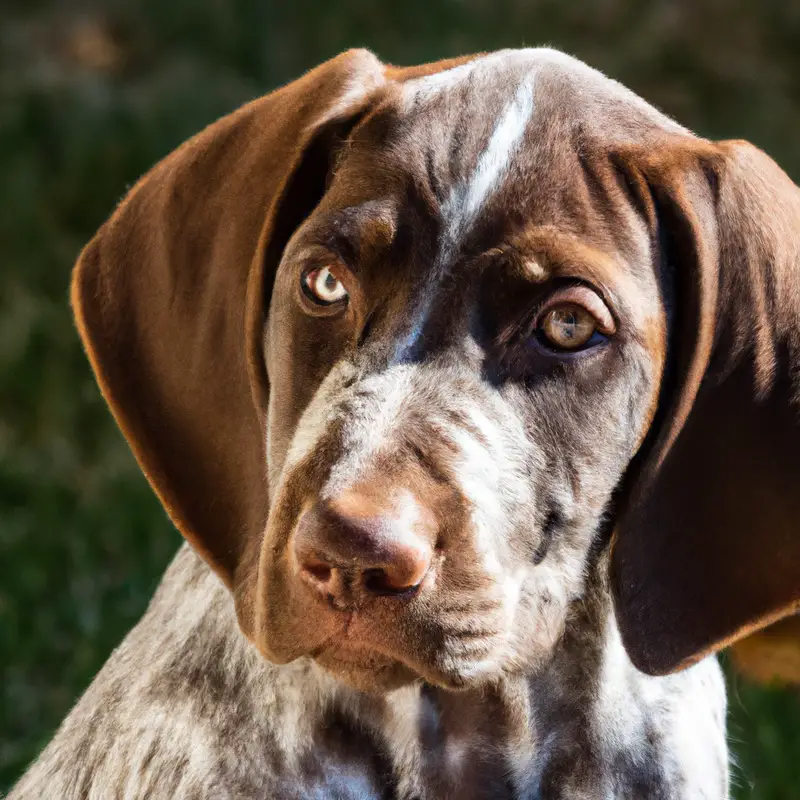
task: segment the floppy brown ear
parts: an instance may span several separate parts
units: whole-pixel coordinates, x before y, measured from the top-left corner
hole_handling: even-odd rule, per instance
[[[651,438],[620,509],[612,545],[611,575],[620,630],[631,659],[643,671],[660,675],[679,669],[800,607],[800,253],[800,191],[770,157],[745,142],[726,142],[716,145],[686,136],[639,157],[637,172],[650,197],[655,241],[660,241],[670,344],[663,388]]]
[[[79,330],[103,393],[142,468],[177,527],[229,586],[237,588],[237,568],[256,557],[268,511],[264,416],[268,389],[261,351],[261,337],[273,274],[289,236],[322,197],[334,145],[365,109],[370,93],[385,81],[383,65],[368,51],[350,51],[320,66],[298,80],[216,122],[159,163],[139,181],[80,256],[73,275],[72,302]]]

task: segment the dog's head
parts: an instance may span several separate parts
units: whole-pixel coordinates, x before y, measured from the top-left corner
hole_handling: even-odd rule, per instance
[[[611,580],[622,637],[634,662],[652,673],[672,670],[795,608],[800,600],[797,374],[799,192],[774,163],[750,145],[699,140],[610,79],[553,50],[511,51],[411,69],[388,68],[367,52],[351,51],[209,127],[162,162],[140,181],[80,257],[72,291],[79,326],[103,391],[143,469],[178,527],[234,592],[241,627],[266,657],[278,663],[309,655],[356,686],[385,689],[418,678],[450,687],[476,684],[542,662],[560,635],[570,603],[582,595],[588,566],[611,538]]]

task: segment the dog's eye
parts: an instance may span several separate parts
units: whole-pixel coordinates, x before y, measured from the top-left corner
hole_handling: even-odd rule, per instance
[[[536,329],[539,337],[546,346],[558,351],[575,351],[587,348],[604,341],[615,332],[614,320],[605,304],[595,292],[584,286],[573,286],[551,296],[539,314]]]
[[[559,349],[572,350],[582,347],[590,340],[597,330],[596,320],[589,312],[579,306],[571,304],[565,304],[549,310],[541,324],[541,330],[548,343]]]
[[[328,306],[345,302],[348,297],[348,293],[343,283],[336,275],[331,267],[322,267],[305,272],[302,277],[302,288],[307,297],[319,305]]]

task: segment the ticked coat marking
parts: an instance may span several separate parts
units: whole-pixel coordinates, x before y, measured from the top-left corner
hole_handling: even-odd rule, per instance
[[[306,658],[281,668],[268,664],[238,631],[230,595],[202,561],[185,545],[169,569],[144,618],[115,652],[34,768],[8,798],[81,798],[85,800],[152,798],[277,798],[363,800],[367,798],[578,798],[717,798],[726,796],[725,693],[721,672],[712,659],[669,678],[648,678],[631,667],[602,600],[586,602],[575,636],[568,635],[557,648],[552,662],[536,676],[511,678],[490,689],[453,694],[415,684],[382,697],[351,691]]]
[[[788,568],[774,581],[762,570],[739,596],[731,594],[726,576],[749,577],[727,557],[791,551],[786,536],[770,549],[795,501],[772,496],[756,551],[736,525],[750,486],[735,483],[752,456],[766,482],[771,464],[744,434],[762,409],[752,398],[751,364],[770,420],[784,419],[789,371],[777,355],[767,369],[762,353],[796,354],[786,333],[800,311],[773,298],[757,307],[771,324],[742,325],[748,290],[766,292],[797,262],[784,237],[800,204],[782,172],[750,149],[701,141],[624,88],[571,58],[547,49],[512,51],[406,70],[386,66],[364,51],[351,52],[213,125],[145,175],[80,258],[72,291],[78,324],[102,390],[151,483],[188,542],[175,558],[144,617],[111,658],[9,798],[331,798],[415,800],[727,799],[726,698],[713,649],[796,602]],[[552,299],[589,293],[615,323],[592,353],[553,351],[539,337],[539,317]],[[304,280],[323,266],[347,289],[345,305],[315,303]],[[699,433],[719,419],[727,425],[724,463],[692,473],[713,450]],[[423,564],[418,582],[393,583],[392,567]],[[780,203],[755,180],[765,168],[787,199]],[[672,465],[676,440],[682,448],[688,490]],[[707,496],[710,512],[697,523],[687,514]],[[718,386],[743,392],[714,405]],[[711,411],[696,426],[695,406]],[[784,336],[771,352],[762,339]]]

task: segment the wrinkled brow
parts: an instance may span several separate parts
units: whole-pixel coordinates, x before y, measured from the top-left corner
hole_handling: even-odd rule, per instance
[[[397,217],[392,205],[378,201],[371,201],[364,204],[337,209],[320,215],[305,233],[305,244],[321,246],[330,250],[355,270],[360,263],[378,258],[388,250],[394,242],[397,232]]]

